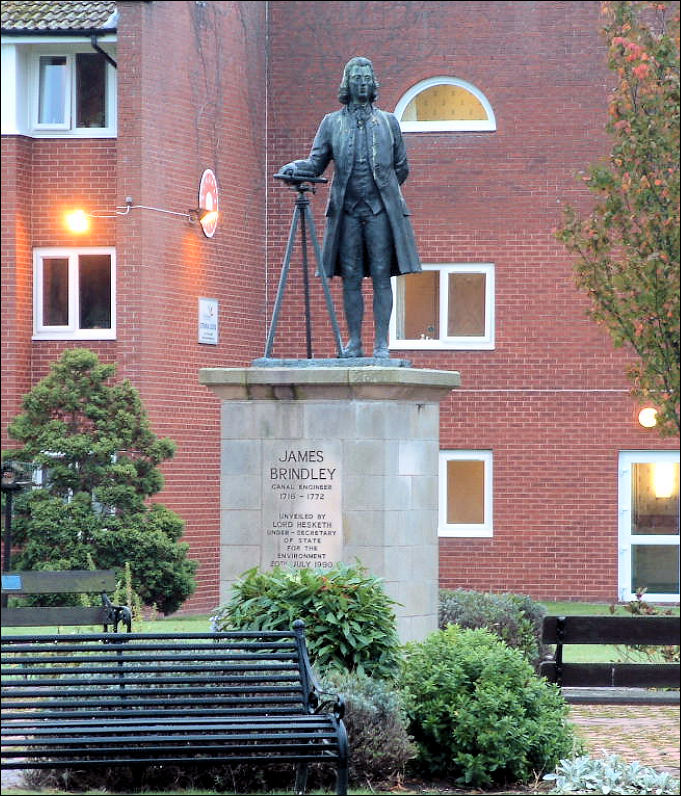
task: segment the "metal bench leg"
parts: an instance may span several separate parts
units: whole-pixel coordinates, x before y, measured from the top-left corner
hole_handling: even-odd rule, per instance
[[[342,721],[338,721],[339,737],[339,755],[337,771],[337,775],[336,792],[337,796],[346,796],[348,788],[348,772],[349,750],[346,728]]]
[[[307,786],[308,770],[308,764],[304,763],[299,763],[296,767],[295,792],[297,794],[305,794]]]
[[[339,766],[337,772],[336,792],[337,796],[347,796],[348,784],[348,768],[347,763]]]

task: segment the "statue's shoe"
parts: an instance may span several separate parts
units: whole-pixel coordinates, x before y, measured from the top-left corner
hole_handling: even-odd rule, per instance
[[[362,350],[361,344],[351,342],[343,348],[343,358],[351,358],[364,357],[364,354]]]
[[[378,346],[374,348],[373,354],[374,358],[389,358],[390,356],[387,346]]]

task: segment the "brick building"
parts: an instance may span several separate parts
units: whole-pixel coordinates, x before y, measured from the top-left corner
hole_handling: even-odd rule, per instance
[[[322,115],[337,108],[336,91],[349,56],[370,56],[380,82],[378,105],[400,118],[412,172],[404,189],[425,273],[397,281],[391,352],[419,367],[461,371],[462,384],[441,407],[440,580],[442,587],[524,592],[538,599],[626,600],[639,585],[660,601],[679,601],[679,443],[640,426],[625,374],[630,357],[587,317],[587,299],[575,289],[571,260],[553,233],[566,203],[586,208],[590,199],[575,174],[609,152],[604,127],[612,74],[607,70],[598,3],[590,2],[125,2],[2,2],[2,449],[13,446],[5,432],[24,395],[66,347],[87,345],[139,388],[155,432],[176,440],[179,452],[163,467],[167,485],[158,498],[184,518],[192,556],[199,561],[199,588],[185,610],[208,611],[217,603],[219,554],[218,399],[197,381],[200,367],[245,366],[263,353],[295,197],[271,177],[283,163],[306,156]],[[306,356],[300,269],[294,264],[277,329],[275,356]],[[199,181],[207,169],[218,179],[219,219],[213,237],[206,237],[197,219]],[[336,355],[322,295],[312,290],[315,357]],[[78,206],[91,214],[88,232],[68,232],[63,215]],[[321,236],[327,187],[310,200]],[[199,331],[206,314],[218,320],[217,330]],[[87,301],[101,312],[98,321],[86,318]],[[332,280],[332,294],[340,313],[339,280]]]

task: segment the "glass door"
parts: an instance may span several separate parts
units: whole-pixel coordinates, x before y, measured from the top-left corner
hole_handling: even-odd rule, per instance
[[[625,451],[620,453],[619,472],[619,574],[618,597],[621,602],[634,599],[637,591],[646,588],[646,598],[659,602],[679,602],[679,453],[672,451]]]

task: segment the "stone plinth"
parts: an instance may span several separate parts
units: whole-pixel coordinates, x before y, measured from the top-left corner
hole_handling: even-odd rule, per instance
[[[437,627],[438,553],[437,524],[439,428],[439,402],[460,384],[459,373],[395,367],[264,367],[201,369],[199,381],[221,397],[221,603],[228,599],[231,584],[248,568],[273,564],[329,567],[339,559],[352,564],[357,560],[384,580],[387,592],[401,604],[396,610],[401,640],[420,639]]]

